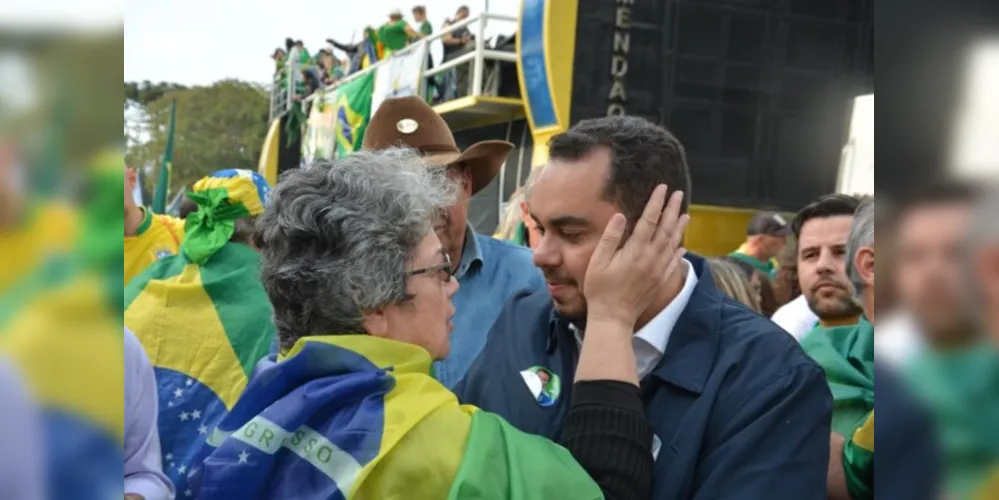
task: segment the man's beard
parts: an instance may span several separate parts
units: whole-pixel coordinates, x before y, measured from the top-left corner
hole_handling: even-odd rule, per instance
[[[838,320],[854,318],[860,316],[863,312],[862,308],[853,300],[849,297],[836,297],[834,301],[825,300],[820,302],[810,295],[806,295],[806,299],[811,310],[822,320]]]

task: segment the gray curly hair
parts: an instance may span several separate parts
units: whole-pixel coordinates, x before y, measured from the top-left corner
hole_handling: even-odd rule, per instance
[[[404,300],[406,295],[405,269],[418,245],[432,229],[433,220],[440,210],[457,200],[457,186],[446,177],[446,170],[428,167],[415,152],[403,149],[390,149],[376,152],[361,151],[334,162],[319,160],[303,169],[295,169],[284,174],[272,195],[271,206],[260,216],[255,242],[262,255],[262,282],[273,306],[275,323],[282,349],[288,349],[302,336],[352,333],[364,333],[362,313]]]

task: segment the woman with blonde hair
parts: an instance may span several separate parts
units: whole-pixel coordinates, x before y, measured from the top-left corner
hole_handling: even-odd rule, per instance
[[[494,234],[494,238],[512,242],[516,244],[533,248],[537,242],[539,234],[535,222],[531,220],[526,202],[527,193],[544,166],[538,166],[533,168],[524,184],[511,195],[499,226]]]
[[[713,281],[724,294],[748,307],[757,313],[761,313],[759,294],[755,292],[746,273],[735,264],[723,258],[709,258],[708,260]]]

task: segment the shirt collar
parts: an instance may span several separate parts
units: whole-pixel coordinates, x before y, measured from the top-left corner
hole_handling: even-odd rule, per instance
[[[144,207],[138,207],[143,213],[143,219],[137,229],[136,228],[135,236],[139,236],[145,233],[150,227],[152,223],[153,215],[150,210]]]
[[[683,261],[685,268],[685,279],[683,287],[680,292],[663,310],[658,313],[644,326],[636,332],[634,339],[639,339],[655,349],[661,354],[665,353],[672,331],[688,303],[699,280],[690,262],[685,257]],[[568,325],[580,346],[582,341],[578,328],[573,324]]]
[[[484,261],[482,250],[477,239],[477,235],[470,224],[466,224],[466,229],[462,252],[462,256],[455,273],[455,278],[462,279],[477,262],[480,266]]]
[[[643,340],[661,353],[665,353],[666,347],[672,332],[681,314],[689,302],[698,281],[691,264],[687,259],[683,259],[685,270],[685,279],[683,287],[678,295],[661,311],[636,333],[636,338]]]

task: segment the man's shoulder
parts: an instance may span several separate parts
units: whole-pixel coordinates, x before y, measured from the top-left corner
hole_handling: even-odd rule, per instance
[[[719,322],[719,361],[750,367],[754,377],[764,373],[769,373],[776,377],[802,369],[818,373],[822,370],[804,351],[796,339],[775,323],[728,297],[723,297]]]
[[[501,240],[476,232],[475,237],[476,241],[485,259],[495,258],[498,265],[513,267],[521,266],[535,268],[532,259],[532,253],[530,249],[507,241]]]

